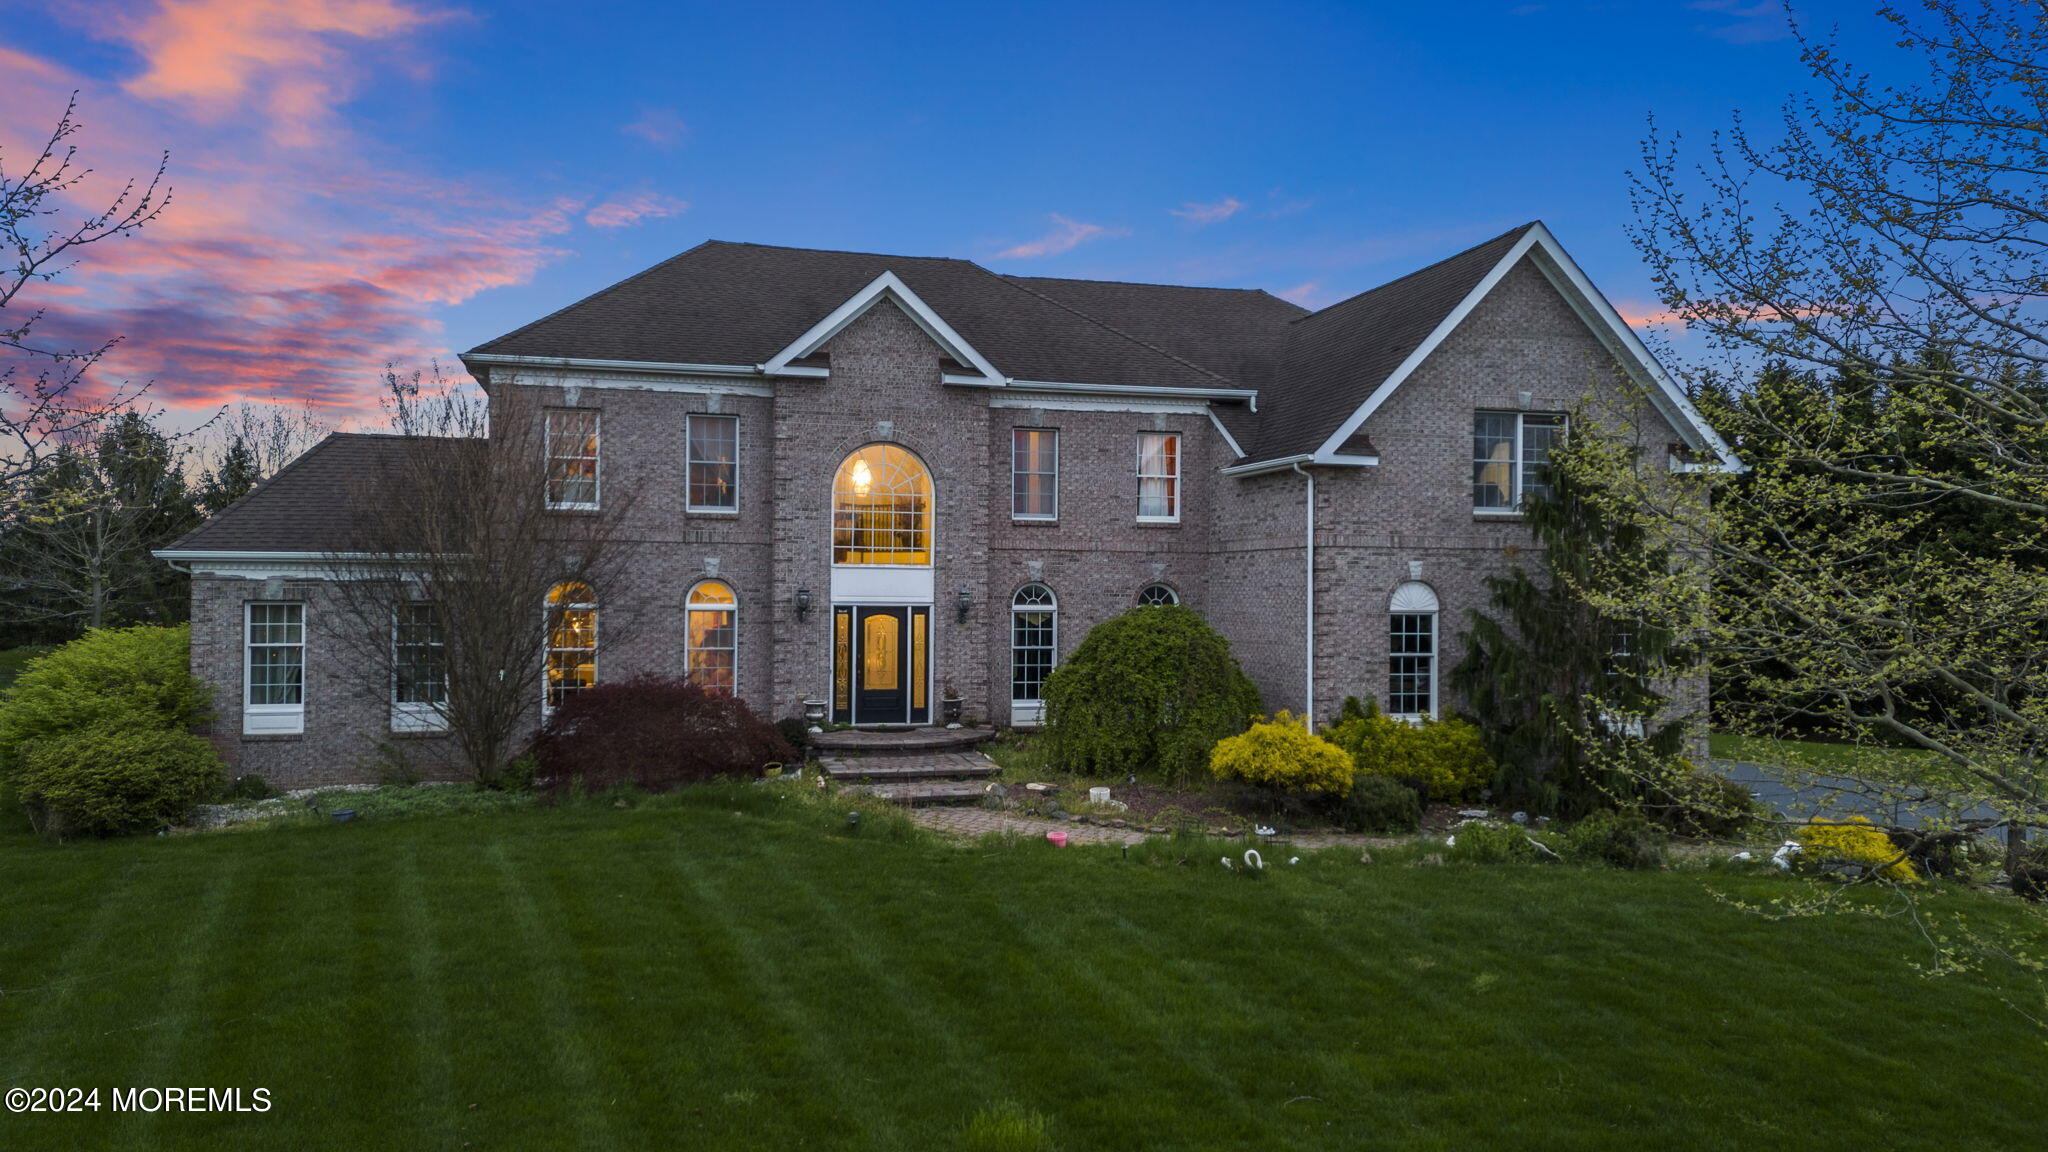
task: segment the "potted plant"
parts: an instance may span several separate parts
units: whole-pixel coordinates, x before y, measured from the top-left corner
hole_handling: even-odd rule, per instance
[[[944,686],[942,698],[942,716],[945,723],[950,726],[958,725],[961,719],[963,702],[953,684],[949,680]]]

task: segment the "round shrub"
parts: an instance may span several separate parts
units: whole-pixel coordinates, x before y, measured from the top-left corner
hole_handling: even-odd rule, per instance
[[[786,717],[776,721],[774,725],[777,731],[796,753],[796,759],[806,758],[813,741],[808,722],[800,717]]]
[[[1651,820],[1678,836],[1708,839],[1737,839],[1766,813],[1747,787],[1717,772],[1695,770],[1681,761],[1681,772],[1650,788],[1643,811]]]
[[[770,765],[793,763],[797,754],[773,727],[735,697],[678,679],[644,675],[623,681],[597,685],[571,694],[550,716],[533,744],[536,789],[558,793],[578,787],[593,792],[623,785],[660,792],[681,784],[723,777],[749,777]]]
[[[1052,764],[1074,773],[1159,775],[1176,782],[1194,779],[1207,765],[1216,742],[1245,731],[1260,709],[1257,690],[1239,667],[1226,640],[1186,606],[1137,607],[1092,629],[1072,655],[1049,675],[1044,688],[1046,752]]]
[[[98,727],[38,740],[27,746],[13,778],[21,803],[45,834],[58,838],[153,831],[182,821],[195,805],[219,795],[226,781],[218,755],[206,740],[188,733],[125,727]]]
[[[1831,863],[1847,863],[1873,870],[1884,879],[1907,883],[1918,879],[1917,871],[1887,834],[1864,817],[1852,815],[1844,818],[1815,820],[1801,828],[1794,838],[1801,845],[1800,862],[1810,866],[1825,866]]]
[[[1250,784],[1286,792],[1320,795],[1342,795],[1350,790],[1353,777],[1352,758],[1341,749],[1311,732],[1302,721],[1283,711],[1271,720],[1256,723],[1243,733],[1216,742],[1210,756],[1210,769],[1218,779],[1240,780]]]
[[[1413,788],[1388,778],[1361,773],[1355,776],[1351,789],[1335,805],[1331,814],[1335,823],[1346,831],[1378,833],[1414,832],[1419,828],[1421,813],[1420,798]]]
[[[97,727],[184,732],[205,718],[210,706],[210,692],[189,670],[189,627],[138,626],[118,629],[97,629],[31,662],[0,698],[0,771],[20,762],[30,744]]]
[[[1565,834],[1566,855],[1583,862],[1604,864],[1619,868],[1648,870],[1662,868],[1668,863],[1668,838],[1665,832],[1638,813],[1603,810],[1592,813],[1571,827]]]
[[[1460,720],[1424,720],[1414,722],[1385,715],[1370,703],[1360,708],[1347,707],[1345,716],[1324,735],[1350,754],[1359,773],[1387,778],[1409,785],[1430,800],[1455,803],[1474,800],[1492,780],[1496,769],[1475,726]]]

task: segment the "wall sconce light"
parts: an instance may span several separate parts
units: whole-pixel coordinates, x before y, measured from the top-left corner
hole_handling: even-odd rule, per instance
[[[972,602],[970,590],[965,586],[961,586],[958,591],[957,598],[957,622],[963,624],[968,621],[971,610]]]
[[[806,587],[800,587],[796,593],[795,603],[797,619],[800,623],[806,618],[811,606],[811,591]]]

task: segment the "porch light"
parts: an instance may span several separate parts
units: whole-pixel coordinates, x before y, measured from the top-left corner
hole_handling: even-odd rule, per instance
[[[805,619],[811,606],[811,593],[808,587],[801,587],[796,591],[795,602],[796,613],[799,623]]]
[[[967,622],[970,615],[972,603],[970,589],[964,585],[959,588],[957,596],[957,622],[963,624]]]

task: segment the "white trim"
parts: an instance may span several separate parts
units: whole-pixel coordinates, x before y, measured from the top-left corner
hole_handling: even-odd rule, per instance
[[[306,605],[303,600],[259,599],[244,602],[242,656],[242,731],[244,735],[300,735],[305,731],[305,712],[308,683],[308,627]],[[253,663],[252,657],[253,609],[258,606],[286,606],[298,609],[298,702],[294,704],[251,704]],[[263,647],[288,647],[284,645],[267,644]]]
[[[1012,379],[1007,381],[1007,386],[1017,390],[1108,395],[1175,397],[1194,399],[1247,401],[1256,413],[1257,390],[1225,387],[1152,386],[1063,382]],[[948,382],[971,383],[971,378],[962,377]]]
[[[989,396],[987,404],[990,409],[1040,409],[1051,411],[1135,412],[1135,413],[1200,416],[1210,408],[1208,402],[1197,400],[1151,399],[1143,397],[1080,396],[1051,393],[1033,393],[1007,389]]]
[[[1011,467],[1011,518],[1012,522],[1035,523],[1056,523],[1059,518],[1061,466],[1060,428],[1029,426],[1012,426]],[[1018,433],[1048,433],[1052,438],[1053,458],[1051,475],[1052,479],[1052,510],[1050,514],[1038,514],[1020,513],[1016,510],[1018,470],[1016,464]],[[1044,475],[1044,473],[1023,473],[1031,475]]]
[[[1058,631],[1059,627],[1058,594],[1043,580],[1032,580],[1015,590],[1012,595],[1009,646],[1012,657],[1010,677],[1010,722],[1012,727],[1036,727],[1041,723],[1044,709],[1043,690],[1044,680],[1040,682],[1041,696],[1036,700],[1020,700],[1015,696],[1016,678],[1015,654],[1018,649],[1016,643],[1016,615],[1025,612],[1046,611],[1052,616],[1050,648],[1053,660],[1047,670],[1048,677],[1059,661]],[[1052,599],[1051,605],[1018,606],[1015,598],[1028,587],[1042,587]]]
[[[438,703],[425,701],[402,702],[397,699],[399,670],[398,643],[401,609],[418,601],[401,601],[392,603],[391,640],[390,647],[392,670],[388,693],[391,707],[390,730],[401,733],[444,732],[450,727],[446,697],[447,689],[445,660],[446,642],[444,637],[436,644],[443,652],[443,700]]]
[[[554,448],[554,431],[550,426],[552,417],[558,413],[588,414],[593,421],[590,435],[593,497],[590,501],[556,501],[550,492],[544,491],[544,506],[551,511],[597,511],[601,509],[602,480],[602,409],[570,405],[543,408],[544,462],[548,473],[544,478],[544,485],[553,486],[553,465],[557,457]],[[580,452],[574,456],[564,456],[559,458],[582,460]]]
[[[550,357],[479,353],[464,353],[459,357],[465,365],[472,364],[614,370],[663,374],[691,374],[757,377],[761,374],[758,366],[598,359],[566,357]]]
[[[740,510],[741,488],[740,478],[741,460],[741,417],[736,414],[704,412],[687,412],[685,416],[685,454],[684,491],[686,512],[699,515],[736,516]],[[730,420],[733,428],[732,491],[733,503],[729,506],[695,504],[693,494],[694,490],[691,472],[697,462],[693,455],[692,421],[700,417],[709,420]],[[708,465],[718,461],[706,461]]]
[[[1393,712],[1392,672],[1390,667],[1388,689],[1388,716],[1417,723],[1424,718],[1434,719],[1441,713],[1441,608],[1425,611],[1410,611],[1396,608],[1391,597],[1387,614],[1388,623],[1386,633],[1391,665],[1392,621],[1393,616],[1427,616],[1429,620],[1429,709],[1425,712]],[[1396,598],[1412,584],[1422,586],[1434,599],[1434,590],[1412,580],[1395,591]]]
[[[761,366],[762,375],[792,375],[790,362],[812,354],[884,297],[890,299],[955,360],[973,367],[990,380],[1000,381],[1006,379],[893,272],[887,270]]]
[[[1245,454],[1243,450],[1234,437],[1216,414],[1214,407],[1205,405],[1204,410],[1210,421],[1217,431],[1222,437],[1236,459],[1242,460]]]
[[[1305,650],[1304,655],[1305,682],[1304,708],[1302,714],[1304,726],[1313,732],[1316,718],[1316,607],[1315,603],[1316,527],[1316,495],[1314,474],[1297,461],[1291,469],[1302,476],[1305,482],[1304,593],[1305,608],[1304,621]]]
[[[1745,466],[1700,415],[1646,347],[1542,224],[1532,225],[1477,285],[1312,454],[1319,459],[1336,451],[1449,336],[1526,254],[1537,253],[1536,266],[1589,326],[1640,383],[1647,380],[1652,386],[1644,390],[1677,432],[1696,447],[1712,451],[1729,471],[1743,471]]]
[[[593,370],[574,374],[521,375],[510,382],[516,386],[528,388],[574,388],[647,392],[665,394],[725,395],[770,398],[777,394],[773,384],[759,379],[748,381],[699,375],[674,375],[638,374],[622,371]]]

